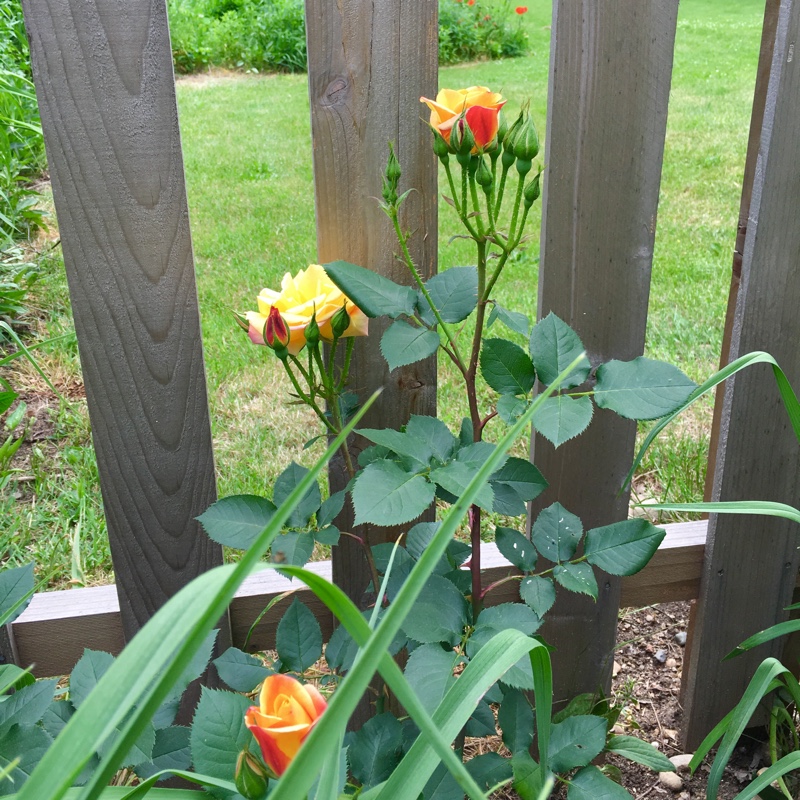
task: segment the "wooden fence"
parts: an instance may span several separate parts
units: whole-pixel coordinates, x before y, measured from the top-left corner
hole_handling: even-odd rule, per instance
[[[23,0],[116,575],[118,586],[37,595],[10,632],[19,659],[43,675],[67,672],[86,646],[117,652],[161,604],[198,573],[222,561],[193,519],[215,499],[214,472],[184,179],[164,0]],[[594,362],[642,354],[677,13],[677,0],[554,1],[538,314],[554,311],[577,329]],[[437,0],[350,0],[345,4],[307,0],[309,75],[320,261],[347,258],[398,278],[385,225],[369,196],[378,195],[385,139],[398,140],[406,177],[419,190],[405,207],[405,224],[416,231],[414,256],[427,276],[436,270],[436,169],[425,126],[418,123],[417,98],[436,93]],[[602,580],[598,604],[561,598],[547,625],[562,696],[607,681],[619,604],[641,605],[668,600],[697,599],[685,666],[686,742],[692,747],[740,695],[753,665],[776,647],[721,665],[720,658],[746,635],[779,620],[797,582],[797,533],[786,521],[713,517],[707,522],[673,525],[651,564],[634,578]],[[795,385],[800,387],[800,171],[800,75],[793,48],[800,35],[800,0],[767,0],[724,361],[754,348],[772,351]],[[798,503],[798,451],[770,376],[754,370],[728,382],[718,399],[712,459],[713,499],[759,498]],[[616,494],[633,452],[634,425],[599,411],[586,436],[555,451],[537,436],[531,446],[551,485],[540,504],[559,500],[594,526],[626,517],[628,497]],[[369,425],[397,425],[410,413],[435,412],[435,365],[428,363],[388,373],[372,336],[361,342],[354,371],[360,391],[389,386]],[[285,585],[271,574],[247,581],[230,609],[231,640],[240,645],[253,618]],[[367,580],[345,546],[328,563],[313,565],[358,597]],[[270,646],[280,605],[259,624],[252,646]],[[496,574],[508,569],[487,544],[483,562]],[[309,598],[330,631],[331,619]]]

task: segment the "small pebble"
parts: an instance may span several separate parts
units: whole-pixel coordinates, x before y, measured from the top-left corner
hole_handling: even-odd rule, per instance
[[[668,658],[665,663],[666,667],[671,668],[673,669],[677,667],[677,663],[676,659],[672,658]]]
[[[679,800],[690,800],[691,797],[691,793],[687,791],[684,791],[679,794]]]
[[[677,730],[665,728],[664,731],[664,735],[671,739],[676,740],[678,737],[678,732]]]
[[[687,639],[687,632],[683,631],[679,631],[679,632],[675,634],[673,638],[676,643],[681,646],[685,646]]]
[[[651,744],[654,748],[659,749],[661,748],[661,744],[659,741],[655,740],[651,742]]]
[[[625,732],[625,727],[619,724],[615,724],[612,729],[612,733],[615,735],[623,735]]]
[[[646,622],[651,623],[654,621],[654,616],[649,614],[647,616],[646,614],[645,620]]]
[[[670,762],[679,770],[688,766],[692,759],[695,754],[689,753],[687,754],[681,754],[675,755],[669,758]]]
[[[647,644],[645,647],[645,651],[649,653],[653,653],[654,649],[651,644]]]
[[[677,792],[683,789],[683,781],[675,772],[659,772],[659,782],[665,787],[674,792]]]
[[[622,669],[622,667],[618,662],[614,661],[613,663],[612,672],[612,676],[615,678]]]
[[[658,662],[664,664],[667,659],[667,653],[664,649],[659,649],[654,655],[654,659]]]

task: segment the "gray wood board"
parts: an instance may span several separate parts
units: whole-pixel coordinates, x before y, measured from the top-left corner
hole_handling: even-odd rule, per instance
[[[612,359],[631,360],[643,352],[652,259],[678,5],[677,0],[628,0],[612,3],[555,1],[553,19],[539,291],[539,318],[554,312],[579,333],[593,365]],[[551,485],[532,505],[533,516],[556,500],[583,519],[586,529],[627,518],[628,493],[618,493],[632,457],[636,424],[599,410],[586,433],[556,449],[536,433],[532,441],[533,459]],[[556,699],[562,699],[609,684],[620,591],[620,579],[600,575],[600,597],[596,605],[590,598],[562,592],[544,627],[543,636],[557,648],[553,655]]]
[[[730,360],[753,350],[767,350],[775,357],[795,387],[800,386],[800,315],[800,221],[796,210],[800,207],[800,65],[794,44],[800,39],[800,3],[786,0],[781,4],[749,217],[735,319],[731,339]],[[785,618],[782,608],[790,603],[798,569],[798,526],[782,519],[712,514],[685,697],[685,737],[692,748],[740,698],[756,666],[768,655],[780,655],[781,642],[774,642],[723,664],[720,660],[743,639]],[[797,506],[800,493],[798,446],[769,367],[763,366],[737,374],[726,384],[712,500],[758,499],[780,501]]]
[[[378,204],[390,140],[395,143],[402,168],[401,191],[414,187],[401,210],[402,227],[414,232],[408,246],[425,279],[436,273],[437,235],[436,162],[431,150],[431,133],[420,118],[427,114],[418,98],[437,94],[437,0],[355,0],[341,5],[322,0],[307,0],[306,9],[318,248],[320,263],[341,259],[366,267],[397,281],[411,284],[410,272],[394,256],[400,250],[390,222]],[[362,423],[362,427],[399,427],[413,414],[435,414],[436,368],[434,359],[389,371],[378,344],[387,324],[385,319],[370,320],[370,335],[357,342],[350,375],[352,387],[363,400],[381,386],[384,393]],[[358,603],[370,578],[360,548],[352,539],[344,539],[335,551],[333,572],[336,583]],[[330,479],[332,490],[342,489],[349,479],[341,459],[331,464]],[[372,529],[369,534],[372,541],[392,541],[398,534],[392,529]],[[337,524],[345,530],[353,529],[349,501]],[[357,454],[365,443],[356,439],[353,450]]]
[[[215,501],[216,493],[199,317],[165,0],[25,0],[24,9],[58,222],[67,273],[125,633],[130,638],[166,600],[198,574],[221,562],[221,548],[210,541],[193,519]]]

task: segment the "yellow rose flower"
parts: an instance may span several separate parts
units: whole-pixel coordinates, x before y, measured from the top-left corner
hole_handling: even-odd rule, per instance
[[[431,110],[430,124],[438,130],[448,143],[451,130],[461,115],[466,111],[466,119],[474,135],[477,147],[481,148],[486,147],[497,134],[499,111],[506,102],[501,94],[490,91],[487,87],[473,86],[465,89],[456,90],[446,89],[440,90],[435,101],[424,97],[420,98]]]
[[[321,266],[312,264],[306,270],[301,270],[293,278],[289,272],[282,279],[280,293],[265,287],[258,296],[258,311],[247,312],[245,317],[249,325],[248,335],[255,344],[264,344],[264,330],[272,308],[277,309],[289,330],[288,352],[296,356],[306,344],[305,330],[314,314],[322,338],[329,341],[334,339],[330,321],[344,305],[351,322],[342,336],[346,337],[368,335],[368,317],[336,287]]]

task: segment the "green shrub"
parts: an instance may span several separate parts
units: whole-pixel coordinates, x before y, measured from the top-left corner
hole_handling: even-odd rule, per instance
[[[510,20],[513,14],[507,2],[498,8],[490,8],[478,2],[471,3],[461,0],[442,0],[439,4],[439,64],[451,64],[459,62],[522,56],[527,52],[527,35],[522,27],[520,19]]]
[[[39,120],[37,103],[31,77],[29,52],[19,0],[0,0],[0,248],[10,240],[27,235],[31,229],[41,224],[43,213],[35,207],[40,196],[30,188],[30,181],[42,171],[45,165],[44,146]]]
[[[295,72],[306,70],[307,59],[303,3],[299,0],[169,0],[169,11],[175,69],[183,74],[198,71],[212,65],[230,68]],[[500,7],[490,7],[467,0],[441,0],[439,8],[439,29],[440,63],[446,64],[464,61],[519,56],[527,53],[527,35],[507,1]]]

